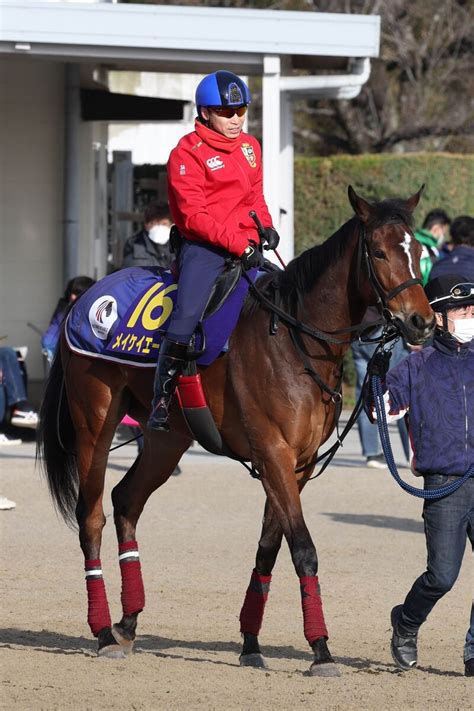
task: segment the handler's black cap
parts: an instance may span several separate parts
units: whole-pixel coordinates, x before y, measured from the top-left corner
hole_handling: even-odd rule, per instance
[[[425,292],[429,302],[434,311],[441,312],[461,306],[474,304],[474,284],[463,276],[456,274],[451,274],[438,277],[429,281],[425,287]]]

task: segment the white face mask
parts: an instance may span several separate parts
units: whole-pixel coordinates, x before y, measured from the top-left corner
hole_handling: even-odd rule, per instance
[[[151,228],[148,233],[150,239],[156,244],[164,245],[169,239],[170,227],[166,225],[156,225]]]
[[[448,316],[448,320],[452,321],[454,325],[454,330],[452,335],[458,342],[463,343],[467,343],[471,341],[474,337],[474,318],[456,319],[450,319]]]

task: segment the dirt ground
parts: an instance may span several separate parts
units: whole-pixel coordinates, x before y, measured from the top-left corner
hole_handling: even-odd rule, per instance
[[[406,673],[396,670],[389,652],[389,610],[402,599],[415,578],[424,568],[425,553],[420,501],[401,491],[385,471],[364,468],[356,436],[352,435],[342,454],[320,479],[309,484],[302,497],[306,520],[318,549],[323,600],[331,647],[342,676],[328,679],[304,676],[312,659],[303,635],[299,586],[285,545],[277,562],[260,640],[270,668],[266,671],[238,667],[240,643],[238,617],[255,556],[264,500],[260,483],[251,479],[240,465],[193,450],[182,459],[183,474],[173,477],[148,503],[137,530],[148,604],[140,617],[135,653],[126,660],[99,659],[95,654],[96,645],[87,626],[83,561],[76,533],[69,531],[54,513],[43,481],[35,468],[33,443],[0,452],[1,493],[18,502],[15,510],[0,512],[2,578],[0,660],[2,685],[1,708],[13,709],[296,709],[302,707],[329,709],[467,709],[473,706],[474,681],[463,676],[462,648],[469,618],[472,593],[472,564],[467,552],[458,585],[436,607],[419,636],[419,668]],[[108,518],[103,540],[102,560],[113,619],[120,619],[120,582],[109,492],[130,465],[136,448],[130,445],[112,454],[107,475],[106,513]],[[404,477],[412,483],[417,483],[405,468]]]

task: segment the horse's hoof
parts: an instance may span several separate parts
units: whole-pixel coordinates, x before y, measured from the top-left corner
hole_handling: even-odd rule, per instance
[[[121,645],[117,644],[118,645],[108,645],[98,650],[98,656],[103,658],[114,659],[123,659],[127,657],[126,653]]]
[[[339,677],[342,676],[334,662],[322,662],[324,663],[313,662],[313,663],[307,673],[308,676],[329,677]]]
[[[114,624],[111,631],[114,638],[122,650],[124,655],[127,656],[131,654],[133,650],[134,643],[134,639],[128,639],[124,637],[118,625]]]
[[[253,668],[268,669],[268,666],[262,654],[260,653],[249,653],[251,654],[240,655],[239,660],[240,666],[253,667]]]

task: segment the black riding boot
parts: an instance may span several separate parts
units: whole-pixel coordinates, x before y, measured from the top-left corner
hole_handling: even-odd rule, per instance
[[[148,428],[155,430],[169,431],[169,426],[168,421],[170,404],[175,391],[178,378],[185,367],[188,345],[171,341],[165,337],[162,341],[159,353],[154,383],[154,396],[152,404],[152,411],[147,424]]]

